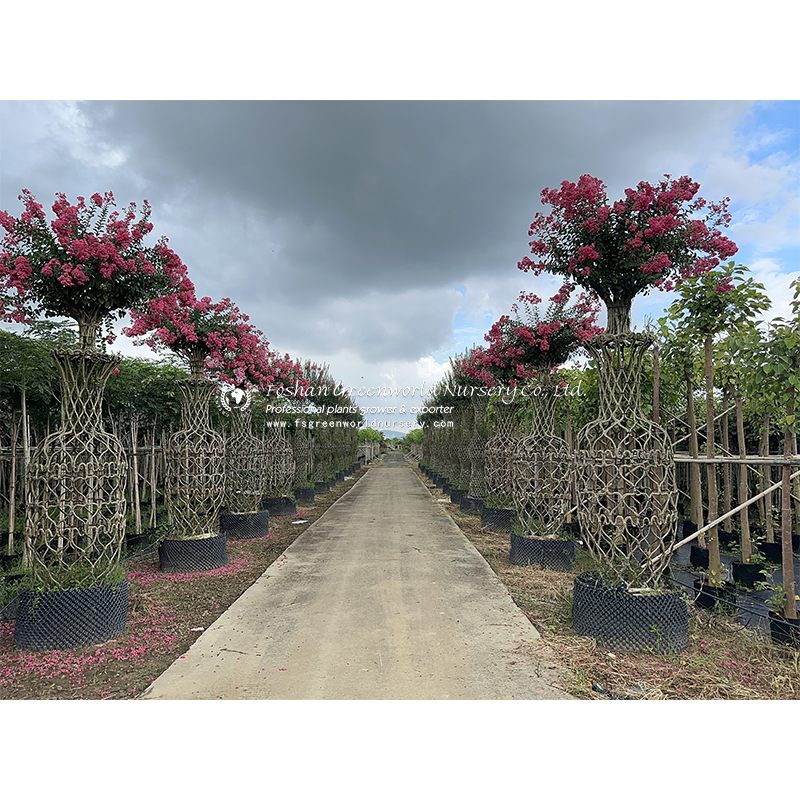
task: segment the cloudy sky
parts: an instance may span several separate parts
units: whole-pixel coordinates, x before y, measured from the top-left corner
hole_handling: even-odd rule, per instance
[[[0,208],[19,214],[19,190],[27,187],[48,207],[59,190],[71,197],[112,190],[120,206],[147,198],[153,207],[154,236],[165,235],[188,266],[199,295],[232,298],[280,351],[330,364],[333,376],[352,387],[433,385],[448,364],[448,357],[482,341],[483,335],[524,288],[547,298],[559,282],[522,273],[515,265],[527,252],[527,228],[540,207],[540,190],[589,173],[603,179],[613,200],[639,181],[686,174],[698,181],[707,200],[730,196],[733,222],[728,234],[740,247],[737,261],[750,267],[774,299],[773,315],[788,311],[786,286],[800,269],[798,161],[800,146],[800,103],[728,101],[188,101],[49,102],[20,100],[0,102]],[[659,314],[671,298],[657,293],[635,302],[634,323]],[[122,353],[142,355],[150,352],[119,339],[116,346]]]

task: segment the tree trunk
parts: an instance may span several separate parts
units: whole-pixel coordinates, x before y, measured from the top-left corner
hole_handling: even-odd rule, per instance
[[[782,563],[783,585],[787,595],[785,605],[784,614],[787,619],[797,619],[795,594],[794,564],[791,534],[792,530],[791,519],[791,485],[790,476],[792,467],[788,464],[784,464],[782,471],[782,531]],[[791,442],[793,434],[788,428],[784,433],[784,458],[790,458],[793,450]],[[791,414],[792,410],[787,408],[787,413]]]
[[[800,479],[796,479],[793,483],[794,508],[795,530],[796,535],[800,536]],[[792,435],[792,452],[795,457],[798,453],[797,436]]]
[[[742,560],[743,563],[750,563],[752,556],[752,544],[749,523],[749,507],[743,509],[740,515]],[[738,392],[735,398],[738,452],[742,458],[746,458],[746,446],[743,417],[743,397]],[[749,500],[747,465],[743,463],[740,467],[739,477],[738,500],[739,505]]]
[[[139,486],[139,471],[138,467],[137,442],[138,425],[136,419],[132,418],[131,423],[132,468],[133,483],[132,500],[134,506],[135,524],[135,532],[138,537],[142,532],[142,525]]]
[[[713,378],[713,360],[712,335],[705,335],[704,344],[706,403],[706,454],[708,458],[713,458],[715,454]],[[720,553],[718,527],[716,525],[708,530],[709,556],[709,578],[711,585],[717,587],[722,585],[722,569]],[[709,523],[718,517],[718,500],[716,474],[716,465],[708,462],[707,467],[708,510]]]
[[[660,371],[659,350],[657,342],[653,347],[653,420],[656,424],[660,424]]]
[[[150,450],[150,515],[149,526],[154,529],[157,525],[157,514],[156,510],[157,498],[156,486],[157,478],[155,448],[155,424],[153,424],[151,437]]]
[[[11,457],[9,491],[9,528],[7,544],[7,556],[13,555],[14,539],[16,492],[16,469],[17,447],[18,427],[15,418],[11,428],[11,447],[10,449]]]
[[[20,476],[21,478],[21,493],[23,505],[26,503],[27,493],[27,474],[30,457],[30,433],[27,409],[27,397],[25,385],[20,388],[21,398],[21,412],[22,418],[21,422],[22,444],[22,467]]]
[[[727,387],[723,394],[723,404],[724,412],[721,418],[721,434],[723,454],[727,456],[730,455],[728,403],[730,399],[730,393]],[[722,468],[723,472],[723,515],[732,509],[731,464],[724,464]],[[731,519],[729,516],[723,523],[723,529],[730,534],[731,531]]]
[[[702,492],[700,464],[693,460],[690,464],[690,500],[691,520],[699,528],[703,527],[703,515]],[[697,432],[697,422],[694,401],[694,389],[691,375],[687,375],[687,415],[689,430],[689,450],[691,458],[697,458],[699,454],[699,448]],[[701,534],[698,538],[698,546],[705,547],[705,535]]]
[[[606,334],[613,334],[631,333],[631,316],[632,298],[627,300],[613,301],[607,302],[607,321]]]
[[[767,495],[760,504],[761,520],[766,532],[766,540],[771,543],[774,542],[774,536],[772,520],[772,495]],[[759,456],[766,457],[769,453],[769,434],[771,418],[769,412],[765,412],[764,417],[762,438],[759,450]],[[770,466],[764,465],[761,470],[762,474],[762,491],[771,484]]]

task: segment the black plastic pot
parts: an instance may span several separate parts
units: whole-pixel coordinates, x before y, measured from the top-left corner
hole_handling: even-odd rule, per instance
[[[690,545],[690,565],[699,569],[707,569],[709,565],[709,550],[696,545]]]
[[[261,504],[262,510],[268,511],[272,517],[289,516],[294,516],[297,512],[297,508],[295,502],[286,497],[263,498]]]
[[[123,633],[126,627],[128,607],[128,580],[114,584],[73,590],[36,592],[24,589],[20,594],[16,615],[14,645],[20,649],[33,651],[62,650],[105,642]]]
[[[10,555],[0,554],[0,572],[4,572],[10,570],[16,566],[17,566],[21,559],[21,556],[17,555]],[[0,537],[2,537],[1,533]]]
[[[682,524],[682,538],[686,538],[694,533],[698,530],[698,526],[693,522],[689,520],[684,520]]]
[[[782,560],[782,545],[779,541],[774,543],[762,542],[756,545],[757,551],[763,554],[770,563],[780,564]]]
[[[792,551],[796,552],[800,551],[800,535],[795,534],[791,534],[792,542]],[[782,535],[776,535],[776,542],[782,542]]]
[[[462,489],[452,489],[450,493],[450,499],[451,503],[460,505],[461,500],[467,492]]]
[[[246,539],[261,538],[269,535],[269,522],[270,514],[268,510],[259,512],[243,514],[220,514],[220,532],[230,539]]]
[[[150,542],[149,534],[143,533],[138,535],[126,536],[125,540],[125,546],[128,553],[147,547]]]
[[[305,487],[303,488],[299,488],[294,491],[296,503],[299,503],[305,505],[310,505],[314,503],[315,499],[315,489],[312,487]]]
[[[754,583],[765,580],[763,573],[764,565],[756,564],[751,564],[733,561],[732,566],[732,577],[734,582],[745,586],[750,589],[754,588]]]
[[[557,571],[566,572],[570,570],[575,558],[575,545],[573,540],[541,539],[521,536],[511,533],[510,539],[511,543],[509,559],[511,563],[520,566],[534,566]]]
[[[604,584],[602,578],[595,573],[585,572],[576,577],[574,583],[573,616],[573,628],[578,635],[594,637],[603,647],[627,651],[652,651],[658,653],[678,652],[688,646],[688,609],[683,593],[678,591],[655,594],[634,594],[620,587],[611,587]]]
[[[800,648],[800,620],[794,620],[783,618],[773,611],[769,611],[770,627],[770,635],[773,642],[779,644],[795,648]]]
[[[739,534],[734,532],[728,533],[724,531],[718,531],[720,546],[729,548],[738,546],[740,541]]]
[[[489,507],[484,505],[481,512],[481,526],[498,532],[512,534],[516,518],[516,513],[514,509],[501,509]]]
[[[724,610],[730,610],[736,603],[736,594],[734,589],[727,585],[716,587],[706,583],[701,579],[694,580],[694,588],[698,593],[694,602],[697,607],[711,610],[721,605]]]
[[[461,500],[459,506],[461,512],[468,515],[475,516],[481,516],[483,507],[483,500],[465,495]]]
[[[166,539],[159,545],[159,554],[160,570],[169,573],[180,573],[211,570],[228,565],[226,542],[226,535],[220,535],[201,539],[179,540]]]

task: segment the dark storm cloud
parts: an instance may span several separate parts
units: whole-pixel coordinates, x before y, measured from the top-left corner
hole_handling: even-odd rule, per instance
[[[2,207],[8,208],[22,186],[30,186],[46,204],[57,190],[73,196],[112,188],[121,202],[147,197],[154,207],[155,234],[167,233],[202,294],[232,297],[280,347],[333,354],[346,347],[370,363],[389,358],[414,360],[448,344],[460,298],[452,292],[458,284],[490,286],[505,283],[527,250],[527,227],[538,209],[541,189],[590,172],[606,180],[612,197],[642,178],[657,180],[663,172],[691,171],[695,153],[712,150],[720,130],[728,130],[747,107],[738,103],[406,102],[101,102],[53,107],[7,104],[17,122],[12,145],[1,144],[19,160],[3,163]]]
[[[365,289],[395,289],[398,278],[412,285],[440,285],[488,269],[507,269],[525,253],[526,229],[538,207],[540,189],[587,171],[613,179],[629,171],[634,183],[646,168],[656,178],[665,170],[645,164],[653,152],[676,151],[722,109],[703,103],[343,102],[127,102],[84,106],[101,138],[128,152],[127,166],[158,183],[157,192],[212,209],[221,201],[230,201],[233,213],[249,212],[254,222],[250,235],[264,242],[258,253],[264,273],[274,272],[285,292],[348,293],[353,283]]]

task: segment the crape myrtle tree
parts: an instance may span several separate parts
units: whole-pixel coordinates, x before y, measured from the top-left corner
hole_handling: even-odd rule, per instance
[[[262,333],[249,323],[248,318],[227,297],[215,304],[210,298],[185,295],[159,298],[150,302],[147,310],[131,312],[132,324],[125,332],[158,352],[166,349],[185,358],[191,375],[178,383],[182,396],[182,427],[171,436],[167,443],[167,466],[165,480],[165,493],[172,529],[169,539],[181,541],[211,538],[219,535],[218,514],[222,505],[225,491],[225,442],[222,436],[211,428],[209,417],[210,400],[220,381],[243,390],[267,385],[276,380],[278,369]],[[247,439],[251,420],[243,418],[234,430]],[[246,481],[244,504],[248,502],[253,471],[245,464]]]
[[[690,340],[703,341],[706,408],[706,456],[710,459],[715,458],[714,351],[714,339],[725,331],[740,331],[753,327],[753,316],[769,308],[770,302],[762,285],[745,276],[748,270],[732,261],[684,281],[677,288],[678,296],[668,311],[668,316],[676,322]],[[721,586],[723,582],[718,528],[714,526],[707,533],[709,553],[709,580],[712,586]],[[709,523],[719,516],[719,503],[716,465],[709,461],[706,472],[708,499]]]
[[[272,363],[275,368],[274,375],[261,389],[268,401],[262,444],[265,456],[261,489],[261,497],[289,497],[297,485],[295,479],[297,466],[293,447],[287,437],[287,423],[291,421],[293,407],[305,402],[302,397],[312,384],[305,374],[303,364],[294,360],[287,353],[280,357],[275,353],[272,357]]]
[[[26,559],[32,571],[33,585],[38,590],[79,589],[118,582],[124,576],[120,564],[125,525],[125,457],[119,440],[104,430],[101,419],[103,391],[108,378],[116,368],[120,358],[102,352],[98,346],[103,328],[108,342],[113,340],[111,321],[132,309],[141,309],[153,298],[194,290],[184,265],[163,237],[150,246],[144,240],[152,232],[151,209],[146,200],[140,212],[134,203],[119,213],[111,192],[71,203],[63,193],[56,194],[52,220],[28,189],[19,196],[25,208],[19,217],[0,211],[0,224],[6,231],[0,247],[0,320],[29,323],[40,317],[68,317],[78,323],[78,345],[52,349],[61,384],[61,428],[40,442],[32,456],[27,479]]]
[[[579,521],[587,548],[600,564],[622,582],[655,588],[668,564],[668,553],[677,522],[673,451],[664,428],[646,419],[641,411],[640,380],[643,359],[653,337],[631,331],[631,309],[634,298],[654,288],[671,289],[686,278],[706,272],[737,252],[736,245],[720,232],[729,224],[728,199],[712,204],[697,195],[699,184],[684,176],[674,180],[668,175],[656,185],[642,180],[634,189],[626,189],[624,198],[610,203],[602,180],[585,174],[575,183],[564,181],[559,189],[543,189],[541,201],[551,209],[549,214],[538,213],[529,229],[531,256],[520,260],[518,268],[538,274],[545,270],[565,278],[562,292],[569,294],[578,286],[597,295],[607,305],[607,332],[585,343],[597,366],[600,382],[600,418],[584,427],[576,437],[575,456]]]
[[[562,447],[556,444],[553,433],[556,393],[553,371],[579,348],[583,342],[596,335],[600,329],[595,325],[599,303],[589,295],[583,293],[575,304],[568,306],[569,292],[562,290],[552,298],[545,314],[539,312],[540,298],[530,293],[521,293],[512,310],[514,317],[503,315],[486,334],[487,348],[476,353],[471,364],[465,367],[468,377],[486,382],[487,386],[506,390],[494,402],[496,433],[487,444],[486,478],[488,490],[494,502],[514,502],[519,492],[523,510],[520,520],[528,532],[533,524],[532,487],[543,479],[533,462],[537,445],[532,439],[526,443],[533,448],[524,458],[526,477],[522,478],[517,474],[520,416],[523,400],[528,404],[528,415],[534,427],[529,433],[544,447],[544,437],[562,453],[558,460],[564,461]],[[548,480],[557,476],[552,464]],[[565,474],[561,476],[569,483],[569,473]]]
[[[472,435],[468,443],[466,452],[469,462],[469,480],[466,494],[467,502],[466,509],[476,508],[485,501],[487,491],[485,475],[486,447],[488,436],[486,417],[489,400],[487,389],[495,385],[494,375],[484,366],[485,347],[480,346],[472,349],[454,361],[454,374],[457,385],[470,389],[470,400],[473,414]]]
[[[552,537],[561,535],[571,505],[573,477],[570,449],[565,440],[555,434],[555,420],[560,398],[566,386],[555,370],[580,350],[585,342],[603,331],[596,324],[600,301],[584,294],[571,306],[567,306],[567,297],[561,293],[553,297],[545,314],[539,312],[540,299],[535,295],[522,293],[512,310],[518,319],[508,321],[490,346],[488,354],[499,351],[501,361],[516,361],[518,374],[525,376],[525,384],[522,388],[528,419],[528,434],[517,441],[513,459],[513,495],[519,521],[526,536]]]

